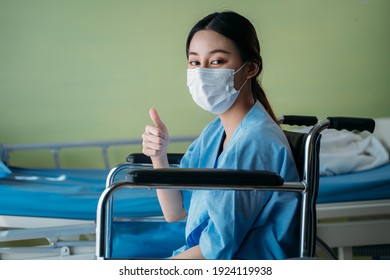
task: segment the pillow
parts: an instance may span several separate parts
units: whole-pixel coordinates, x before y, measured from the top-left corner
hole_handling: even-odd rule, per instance
[[[322,134],[320,153],[320,175],[330,176],[366,170],[374,168],[385,164],[389,162],[389,155],[383,144],[373,135],[371,134],[365,136],[360,133],[356,133],[344,130],[340,131],[333,129],[326,129]]]
[[[390,156],[384,143],[377,138],[375,134],[350,132],[346,130],[327,129],[322,132],[320,155],[320,175],[325,176],[330,176],[366,170],[370,169],[389,163]],[[383,130],[376,125],[375,132],[383,136],[382,139],[388,137],[385,135],[389,130]],[[302,132],[308,132],[311,128],[304,128],[295,131]],[[381,127],[382,123],[378,126]]]

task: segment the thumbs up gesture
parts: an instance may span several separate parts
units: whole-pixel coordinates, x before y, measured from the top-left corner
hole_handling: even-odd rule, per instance
[[[169,142],[169,136],[167,128],[160,118],[155,108],[153,108],[148,111],[153,124],[154,125],[147,125],[144,132],[142,136],[143,142],[142,141],[143,148],[142,152],[147,156],[151,157],[152,161],[162,157],[166,158],[167,151],[167,147]]]

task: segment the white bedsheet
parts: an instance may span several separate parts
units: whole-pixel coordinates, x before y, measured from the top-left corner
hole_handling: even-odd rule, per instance
[[[389,154],[381,142],[374,135],[364,136],[361,134],[345,131],[340,131],[333,129],[328,129],[322,133],[320,156],[320,175],[328,176],[365,170],[377,167],[389,162]]]
[[[366,170],[380,166],[389,162],[389,154],[390,150],[387,149],[390,144],[390,118],[375,119],[376,125],[374,134],[352,132],[345,130],[328,129],[323,131],[322,135],[320,153],[320,176],[330,176],[361,171]],[[307,133],[312,127],[307,127],[294,131]]]

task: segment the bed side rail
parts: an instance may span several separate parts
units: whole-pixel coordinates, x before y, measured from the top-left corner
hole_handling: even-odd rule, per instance
[[[36,150],[48,150],[52,153],[55,165],[55,168],[61,168],[61,163],[59,157],[60,151],[64,149],[75,148],[97,147],[101,149],[103,159],[105,168],[108,169],[110,168],[108,153],[108,149],[113,146],[134,145],[142,145],[142,139],[125,139],[123,140],[116,140],[94,141],[80,141],[70,142],[48,143],[21,144],[8,144],[2,145],[4,155],[1,157],[4,157],[3,160],[8,161],[11,153],[15,151]],[[185,136],[181,137],[171,137],[170,142],[174,143],[187,142],[191,142],[197,137],[193,136]]]

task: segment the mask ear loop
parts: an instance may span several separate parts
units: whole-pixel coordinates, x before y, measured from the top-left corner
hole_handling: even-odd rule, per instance
[[[244,83],[242,85],[237,91],[239,94],[241,90],[249,79],[246,79]]]
[[[239,69],[232,73],[235,74],[241,70],[247,63],[246,61]]]
[[[239,94],[241,90],[244,86],[248,80],[247,78],[244,83],[242,85],[237,91]],[[246,61],[240,68],[233,73],[234,74],[235,74],[241,70],[247,63]]]

